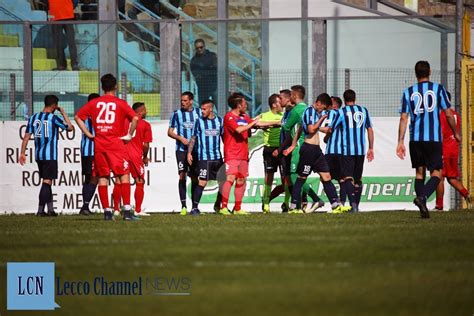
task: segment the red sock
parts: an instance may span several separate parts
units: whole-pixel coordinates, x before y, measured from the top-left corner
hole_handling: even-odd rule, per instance
[[[222,208],[227,208],[228,203],[231,189],[233,184],[233,182],[229,181],[225,181],[222,188]]]
[[[235,191],[234,189],[235,203],[234,210],[238,210],[237,211],[241,210],[241,207],[244,194],[246,185],[245,181],[242,185],[236,184]]]
[[[108,188],[107,185],[99,185],[98,188],[99,197],[102,205],[103,209],[106,209],[110,207],[109,204],[108,192]]]
[[[130,202],[131,188],[130,183],[122,183],[121,188],[122,186],[122,199],[124,207],[126,205],[130,206]]]
[[[443,209],[444,202],[443,200],[443,196],[439,196],[441,197],[436,197],[436,206],[434,206],[438,209]]]
[[[144,183],[138,183],[137,181],[136,186],[136,188],[134,193],[135,203],[135,211],[138,212],[136,213],[141,212],[141,207],[144,197]]]
[[[466,198],[469,194],[468,190],[465,188],[464,188],[460,191],[460,195],[461,194],[463,198]]]
[[[113,202],[114,210],[119,211],[120,209],[120,204],[122,192],[122,184],[119,183],[115,183],[114,186],[112,195],[113,199]]]

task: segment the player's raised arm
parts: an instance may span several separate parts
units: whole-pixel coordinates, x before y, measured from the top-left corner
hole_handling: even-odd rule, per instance
[[[59,107],[58,108],[58,109],[63,117],[67,125],[67,131],[73,131],[74,129],[74,127],[71,122],[67,114],[64,109],[65,108]]]

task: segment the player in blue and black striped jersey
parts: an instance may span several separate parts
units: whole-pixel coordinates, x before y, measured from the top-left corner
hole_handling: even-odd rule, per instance
[[[196,120],[192,136],[189,143],[187,158],[189,166],[197,165],[199,172],[199,183],[195,190],[193,197],[193,203],[191,215],[199,215],[200,211],[198,207],[203,191],[209,180],[218,180],[219,184],[219,188],[214,208],[216,212],[220,210],[222,197],[221,194],[221,187],[226,178],[221,151],[221,138],[223,134],[223,119],[213,112],[214,103],[210,100],[205,100],[201,102],[201,108],[202,116]],[[192,155],[197,147],[197,160],[195,160],[196,155]]]
[[[94,153],[94,141],[83,134],[81,141],[81,159],[82,175],[84,176],[83,183],[82,192],[83,200],[83,204],[80,210],[79,214],[87,216],[92,214],[89,208],[90,202],[95,192],[97,185],[98,179],[93,169]],[[86,128],[93,136],[94,134],[92,123],[92,119],[88,117],[88,119],[84,121]],[[100,95],[96,93],[93,93],[88,96],[88,102],[96,98],[100,97]]]
[[[426,61],[418,61],[415,66],[415,73],[418,82],[404,91],[401,101],[400,119],[398,136],[397,155],[400,159],[404,159],[406,152],[404,144],[404,139],[409,115],[410,117],[410,140],[409,147],[412,167],[416,169],[415,189],[417,198],[416,196],[414,203],[419,209],[422,218],[429,218],[429,212],[425,202],[435,190],[440,181],[441,171],[443,167],[442,156],[442,137],[440,119],[440,110],[445,111],[447,121],[451,129],[456,140],[459,142],[461,138],[456,128],[456,123],[451,109],[451,105],[445,89],[442,85],[430,81],[431,72],[429,63]],[[430,171],[430,179],[425,183],[426,168]]]
[[[366,155],[369,162],[374,159],[374,153],[373,149],[374,141],[374,136],[372,124],[368,110],[364,107],[356,104],[356,94],[354,90],[349,89],[344,92],[343,97],[345,106],[338,110],[337,120],[333,121],[330,127],[331,131],[336,131],[340,126],[342,139],[341,174],[342,185],[345,187],[350,203],[353,212],[358,212],[362,189],[362,179],[364,160]],[[366,142],[366,130],[368,139],[368,150]]]
[[[198,183],[197,174],[196,170],[190,166],[187,161],[187,154],[189,141],[192,135],[195,122],[201,115],[201,111],[193,106],[194,95],[190,92],[184,92],[181,96],[181,108],[172,113],[169,123],[168,136],[176,140],[176,156],[178,168],[179,180],[178,186],[182,209],[181,210],[181,215],[187,215],[186,196],[186,175],[190,176],[191,180],[191,196],[194,196],[194,191]]]
[[[27,162],[25,154],[29,139],[33,134],[35,146],[35,160],[38,166],[39,174],[42,179],[42,184],[39,195],[38,216],[57,216],[57,212],[54,212],[52,187],[52,180],[57,179],[58,173],[58,139],[59,129],[71,131],[74,129],[64,109],[58,106],[59,99],[54,95],[47,95],[44,101],[45,105],[43,111],[35,114],[29,118],[25,134],[21,145],[20,164],[23,165]],[[53,113],[57,110],[59,110],[65,121]],[[48,212],[43,211],[47,204]]]

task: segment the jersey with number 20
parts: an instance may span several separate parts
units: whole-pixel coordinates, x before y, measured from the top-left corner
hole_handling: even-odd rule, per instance
[[[105,95],[92,100],[86,104],[79,110],[77,114],[80,119],[85,120],[88,118],[92,118],[92,123],[95,134],[94,143],[95,141],[95,152],[116,151],[125,151],[125,143],[119,138],[124,136],[125,124],[125,120],[131,121],[131,120],[136,114],[128,104],[127,102],[112,95]]]

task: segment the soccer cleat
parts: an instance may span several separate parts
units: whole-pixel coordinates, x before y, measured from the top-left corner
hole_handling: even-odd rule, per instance
[[[79,213],[79,215],[85,216],[89,216],[94,214],[89,210],[85,208],[83,209],[81,209]]]
[[[46,212],[42,211],[40,212],[38,212],[37,211],[36,216],[40,217],[44,217],[48,216]]]
[[[334,214],[338,214],[347,213],[350,209],[351,211],[351,207],[350,206],[346,206],[338,205],[337,207],[333,208],[331,213]]]
[[[441,208],[437,206],[436,206],[430,211],[443,211],[443,208]]]
[[[350,211],[351,213],[355,213],[359,212],[358,204],[356,203],[351,203]]]
[[[316,202],[313,202],[311,206],[305,210],[305,213],[310,213],[314,212],[318,209],[322,208],[325,204],[324,201],[320,200]]]
[[[471,196],[468,195],[465,199],[466,205],[467,203],[467,208],[468,210],[473,209],[473,206]]]
[[[290,209],[288,212],[288,214],[304,214],[304,211],[301,209]]]
[[[416,197],[413,202],[419,209],[420,211],[421,218],[430,218],[429,211],[427,208],[426,203],[426,198],[418,197]]]
[[[196,216],[200,215],[201,212],[200,211],[198,208],[193,208],[190,213],[190,215],[192,215]]]
[[[282,203],[281,207],[282,211],[282,213],[287,213],[289,211],[288,207],[286,203]]]
[[[233,210],[233,214],[236,215],[250,215],[250,213],[246,211],[242,210]]]
[[[219,215],[223,215],[227,216],[228,215],[232,215],[232,213],[228,210],[229,209],[225,207],[221,209],[220,209],[218,213]]]
[[[137,212],[138,211],[134,211],[133,215],[135,216],[144,217],[152,216],[150,214],[145,212],[146,211],[141,210],[143,211]]]
[[[58,215],[59,214],[55,212],[51,210],[52,211],[48,211],[47,214],[48,217],[57,217]]]
[[[180,215],[184,216],[187,215],[187,208],[185,207],[184,206],[181,210]]]
[[[341,208],[343,212],[349,212],[353,209],[352,208],[351,206],[347,206],[341,205]]]
[[[270,208],[269,204],[264,204],[263,203],[262,210],[264,214],[269,214],[270,212]]]
[[[121,214],[119,210],[114,210],[113,215],[114,216],[118,217],[118,216],[122,215]]]
[[[141,220],[141,218],[133,215],[131,211],[129,210],[125,210],[123,213],[123,220],[132,221],[136,221]]]
[[[112,211],[110,211],[104,210],[104,220],[114,220],[113,214]]]

